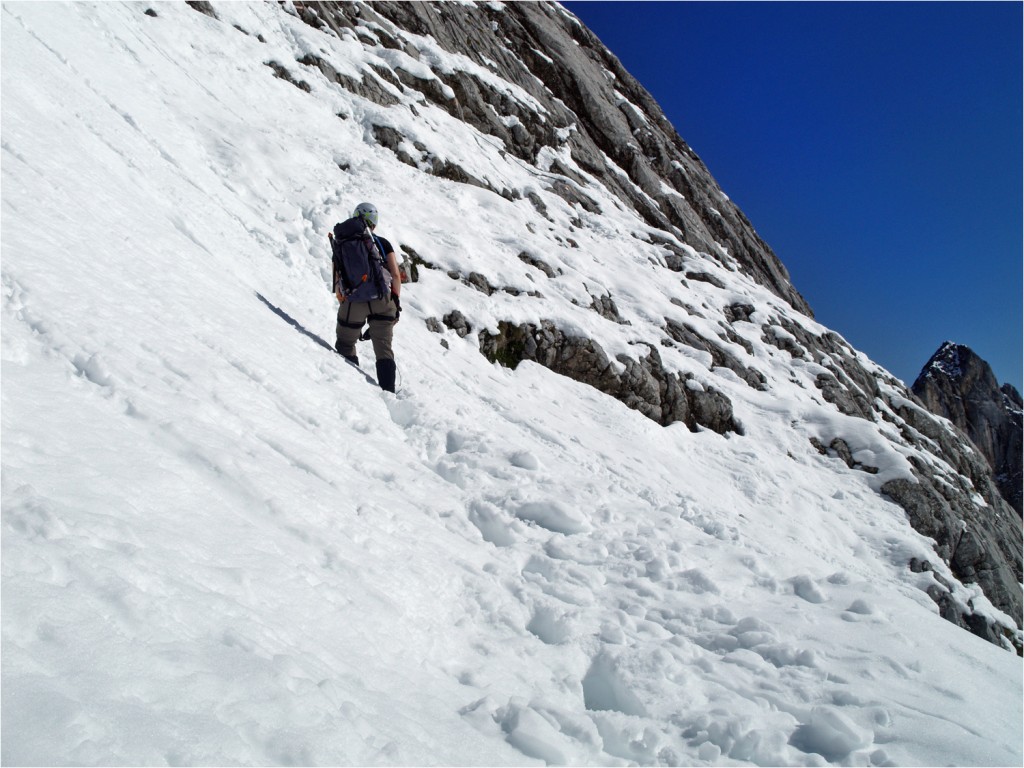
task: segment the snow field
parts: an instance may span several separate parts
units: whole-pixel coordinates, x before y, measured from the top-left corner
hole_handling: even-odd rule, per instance
[[[534,170],[501,159],[482,138],[428,107],[405,122],[430,148],[496,184],[542,192],[554,222],[540,221],[531,204],[420,174],[368,140],[369,124],[384,113],[397,125],[402,106],[385,111],[301,71],[312,95],[272,76],[265,59],[288,64],[311,49],[358,67],[377,54],[311,30],[273,5],[217,5],[221,23],[179,5],[106,5],[7,4],[3,12],[3,762],[9,764],[809,764],[1013,764],[1020,761],[1020,660],[941,621],[908,559],[925,558],[950,577],[896,507],[879,498],[863,475],[816,455],[790,421],[851,438],[861,426],[817,406],[751,324],[748,337],[774,384],[766,394],[710,372],[698,354],[663,348],[663,358],[731,395],[745,436],[662,428],[590,389],[526,362],[513,372],[486,363],[473,337],[428,333],[423,322],[459,307],[478,329],[551,317],[599,340],[612,357],[680,308],[663,295],[633,295],[619,282],[619,252],[636,246],[644,265],[657,251],[632,237],[644,228],[594,188],[606,216],[585,216],[577,250],[558,242],[574,212],[543,189]],[[363,198],[379,201],[382,233],[439,266],[405,289],[395,342],[403,389],[385,395],[331,352],[334,303],[326,289],[328,228]],[[763,315],[787,312],[781,302],[738,275],[693,255],[701,270],[720,275]],[[693,281],[684,296],[705,318],[679,313],[703,332],[728,295]],[[542,298],[483,295],[444,275],[480,271],[495,285],[541,290]],[[609,290],[631,328],[615,328],[585,307]],[[541,254],[567,277],[550,281],[515,258],[523,250]],[[867,430],[860,448],[897,456]]]

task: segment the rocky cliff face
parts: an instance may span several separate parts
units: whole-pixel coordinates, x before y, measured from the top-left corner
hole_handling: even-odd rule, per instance
[[[999,385],[989,365],[968,347],[946,341],[925,365],[911,389],[931,411],[950,420],[967,435],[987,460],[992,469],[998,489],[1005,500],[1021,515],[1024,454],[1022,450],[1022,410],[1024,406],[1020,393],[1010,384]]]
[[[671,246],[676,238],[724,263],[734,263],[803,313],[811,316],[811,309],[791,284],[787,270],[737,207],[723,194],[700,159],[681,139],[652,98],[586,27],[555,6],[547,3],[448,5],[439,14],[430,3],[385,2],[362,4],[326,3],[296,3],[297,11],[306,22],[334,30],[353,29],[365,42],[402,52],[430,67],[416,48],[403,39],[402,30],[436,39],[445,49],[465,55],[481,67],[478,72],[433,66],[437,81],[420,77],[411,66],[377,74],[386,81],[394,75],[400,82],[391,85],[420,91],[427,101],[500,141],[504,150],[548,172],[546,187],[572,204],[597,213],[600,205],[586,194],[587,176],[600,181],[653,227],[676,235],[664,243],[669,261],[681,269],[680,253]],[[395,105],[395,97],[374,76],[357,81],[339,75],[329,64],[312,55],[303,63],[314,64],[348,87],[383,105]],[[485,187],[488,183],[453,165],[436,162],[413,143],[399,155],[409,164],[427,164],[431,172]],[[384,124],[376,132],[381,141],[398,150],[406,137]],[[509,97],[506,82],[525,90],[533,100],[528,105]],[[537,200],[538,215],[546,216],[544,205]],[[500,194],[515,194],[513,190],[495,189]]]
[[[782,392],[797,391],[805,404],[778,428],[800,435],[802,446],[900,504],[917,530],[934,539],[936,552],[965,584],[976,583],[1007,618],[993,622],[937,581],[928,590],[947,618],[997,643],[1005,633],[1019,646],[1022,572],[1020,520],[996,489],[988,462],[959,431],[930,414],[901,383],[812,319],[811,309],[790,282],[787,270],[668,122],[652,98],[576,18],[554,3],[327,3],[286,3],[283,8],[320,32],[362,45],[360,61],[333,60],[325,49],[307,45],[293,62],[267,58],[273,74],[308,92],[313,80],[364,98],[366,142],[388,149],[405,166],[533,208],[525,228],[548,247],[520,252],[498,268],[402,246],[417,269],[442,272],[453,281],[447,305],[426,322],[437,333],[474,338],[489,359],[512,368],[525,359],[595,387],[666,426],[677,422],[726,435],[746,434],[738,410],[764,412]],[[613,289],[588,280],[580,233],[603,235],[610,231],[607,215],[634,217],[615,256],[635,272],[630,289],[645,295],[645,312],[622,316]],[[439,118],[471,129],[469,153],[458,158],[440,151],[430,131],[446,130]],[[554,295],[568,308],[548,315]],[[927,563],[906,563],[909,569],[929,570]],[[196,3],[197,10],[216,15],[212,6]]]

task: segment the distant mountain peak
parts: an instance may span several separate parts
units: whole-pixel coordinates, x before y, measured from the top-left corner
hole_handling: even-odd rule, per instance
[[[919,374],[919,378],[924,377],[939,376],[957,380],[963,378],[969,370],[976,369],[983,370],[987,365],[970,347],[947,339],[932,356]]]
[[[911,389],[931,411],[948,419],[967,434],[991,465],[998,490],[1020,515],[1022,511],[1022,457],[1022,403],[1020,393],[1010,384],[1000,386],[989,364],[966,345],[945,341],[922,369]]]

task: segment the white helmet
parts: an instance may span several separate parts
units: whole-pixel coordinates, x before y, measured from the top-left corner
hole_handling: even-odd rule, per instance
[[[377,226],[379,215],[377,209],[372,203],[364,202],[357,205],[353,213],[353,217],[357,217],[361,218],[372,228]]]

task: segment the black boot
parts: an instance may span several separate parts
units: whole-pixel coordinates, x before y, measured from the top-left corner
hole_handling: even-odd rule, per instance
[[[353,355],[352,356],[346,355],[337,350],[335,350],[338,354],[342,356],[345,360],[354,366],[358,368],[359,366],[359,361],[357,356]]]
[[[378,381],[381,388],[386,391],[395,392],[396,364],[393,359],[380,359],[376,361],[376,369]]]

